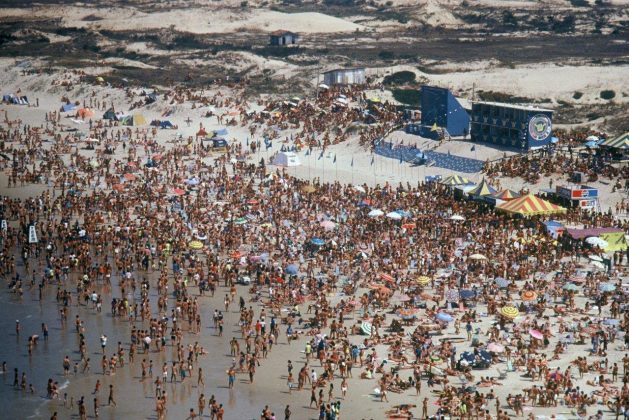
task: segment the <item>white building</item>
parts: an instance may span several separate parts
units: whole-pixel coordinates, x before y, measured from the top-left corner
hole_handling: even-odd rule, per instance
[[[365,72],[365,68],[349,68],[347,69],[336,69],[328,71],[323,73],[324,79],[323,83],[329,86],[335,85],[339,85],[364,84],[366,81]]]

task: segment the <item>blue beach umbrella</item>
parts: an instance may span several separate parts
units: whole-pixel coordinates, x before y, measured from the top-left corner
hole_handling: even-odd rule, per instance
[[[495,282],[499,288],[507,288],[509,284],[509,282],[505,279],[501,277],[499,277],[495,279]]]
[[[453,319],[453,317],[447,313],[441,312],[436,315],[436,319],[440,321],[447,322],[451,322]]]
[[[322,239],[318,238],[314,238],[310,241],[313,245],[317,246],[321,246],[325,244],[325,241]]]
[[[299,267],[295,264],[290,264],[285,268],[285,272],[290,275],[297,275],[299,271],[298,268]]]

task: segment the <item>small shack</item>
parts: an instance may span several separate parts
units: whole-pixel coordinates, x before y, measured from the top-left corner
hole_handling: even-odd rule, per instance
[[[300,160],[296,153],[292,152],[280,152],[273,158],[273,165],[279,166],[290,167],[302,165],[301,164]]]
[[[296,33],[284,30],[279,30],[271,33],[270,35],[269,44],[272,46],[280,46],[297,45],[300,36]]]
[[[324,84],[329,86],[338,85],[343,85],[362,84],[366,83],[365,68],[349,68],[345,69],[336,69],[328,71],[323,73],[324,80]]]

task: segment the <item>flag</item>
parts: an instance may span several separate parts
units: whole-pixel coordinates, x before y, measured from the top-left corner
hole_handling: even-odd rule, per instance
[[[375,161],[375,159],[373,155],[372,156],[371,163],[369,164],[373,165]]]
[[[310,155],[310,151],[308,148],[305,153],[305,156],[309,156]]]
[[[336,153],[333,160],[333,163],[336,163],[337,159]]]
[[[246,145],[249,146],[249,137],[247,137],[246,141]]]
[[[324,154],[324,152],[322,149],[321,152],[318,158],[319,161],[323,156]]]
[[[402,155],[400,152],[399,159],[399,163],[402,164],[403,160]]]
[[[352,156],[351,165],[349,166],[353,167],[354,165],[354,159]]]
[[[432,127],[431,130],[433,132],[434,132],[438,131],[438,127],[436,123],[437,122],[435,122]]]
[[[475,151],[476,149],[475,150],[475,146],[474,144],[471,148],[471,151]]]

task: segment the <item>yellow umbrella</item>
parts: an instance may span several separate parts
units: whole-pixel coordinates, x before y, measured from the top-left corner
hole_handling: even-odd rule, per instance
[[[502,307],[500,313],[505,317],[510,319],[514,319],[519,315],[519,311],[516,307],[509,305]]]
[[[204,245],[203,244],[202,242],[197,240],[194,240],[189,243],[189,248],[194,250],[198,250],[202,249]]]
[[[421,285],[426,285],[430,283],[431,282],[431,278],[427,276],[421,276],[416,279],[417,283]]]
[[[317,190],[316,189],[314,186],[310,185],[306,185],[302,187],[302,191],[306,193],[311,193]]]

